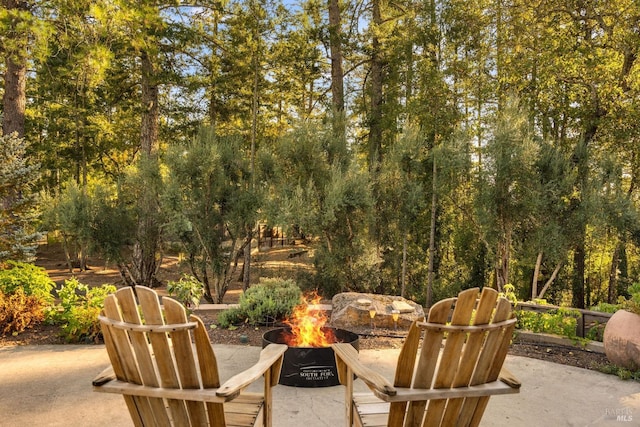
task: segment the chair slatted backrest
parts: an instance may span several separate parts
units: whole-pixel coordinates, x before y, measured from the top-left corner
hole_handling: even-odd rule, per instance
[[[135,295],[133,289],[127,286],[106,298],[101,322],[107,351],[117,379],[128,383],[168,389],[195,389],[220,387],[216,359],[205,327],[200,319],[193,315],[188,321],[185,307],[174,299],[164,298],[161,307],[157,294],[149,288],[137,287]],[[174,425],[181,426],[196,425],[225,426],[223,403],[216,403],[124,395],[125,401],[135,425]]]
[[[439,301],[430,309],[427,321],[414,323],[400,353],[393,386],[424,389],[443,389],[479,385],[497,380],[508,351],[515,323],[510,302],[500,296],[494,289],[484,288],[478,300],[478,288],[462,291],[457,297]],[[490,397],[486,396],[424,401],[397,402],[391,403],[388,426],[427,426],[478,425]],[[421,334],[423,343],[420,350]]]

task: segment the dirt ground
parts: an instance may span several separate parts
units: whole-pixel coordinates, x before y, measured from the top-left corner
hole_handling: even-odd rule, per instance
[[[86,271],[75,270],[70,273],[65,263],[64,252],[59,244],[42,245],[38,252],[36,264],[46,269],[50,277],[58,284],[72,277],[76,277],[79,281],[88,285],[100,285],[106,283],[117,284],[121,282],[118,271],[100,260],[94,259],[89,260],[90,269]],[[588,369],[598,370],[609,363],[605,355],[574,347],[570,347],[521,342],[514,342],[510,349],[510,354],[538,359]],[[205,311],[197,313],[209,327],[209,334],[213,344],[243,344],[261,347],[263,334],[275,326],[260,326],[242,325],[233,330],[225,329],[216,326],[217,311]],[[308,252],[293,258],[288,256],[293,252],[301,251],[300,247],[271,248],[258,254],[255,258],[254,267],[258,269],[285,272],[292,271],[298,268],[309,268],[312,254]],[[16,336],[0,336],[0,346],[44,344],[64,344],[63,339],[59,335],[59,327],[41,324]],[[359,348],[364,349],[387,348],[400,348],[403,342],[403,331],[379,329],[372,331],[368,329],[352,330],[359,335]],[[167,255],[164,259],[158,278],[165,284],[169,280],[178,280],[184,269],[180,265],[178,256]],[[224,304],[236,303],[241,293],[242,286],[241,282],[234,282],[224,298]],[[165,293],[164,288],[158,288],[159,293]]]

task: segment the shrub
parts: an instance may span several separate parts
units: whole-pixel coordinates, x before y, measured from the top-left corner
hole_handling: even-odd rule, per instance
[[[222,312],[218,317],[218,322],[220,326],[225,328],[239,323],[246,322],[254,325],[271,323],[287,318],[292,312],[294,307],[300,303],[302,293],[300,289],[294,281],[290,279],[272,278],[266,279],[262,278],[258,284],[251,287],[240,297],[239,306]]]
[[[602,324],[598,322],[595,322],[588,330],[586,333],[585,337],[587,340],[603,342],[603,336],[606,323]]]
[[[595,306],[591,307],[591,310],[606,313],[614,313],[621,308],[619,304],[612,304],[601,302]]]
[[[574,309],[559,308],[555,310],[551,310],[547,312],[540,313],[532,311],[520,310],[517,315],[517,328],[530,331],[536,333],[546,333],[559,335],[574,339],[576,338],[576,332],[577,320],[580,316],[580,312]]]
[[[98,316],[104,304],[104,300],[107,295],[116,291],[116,287],[112,285],[106,285],[91,288],[75,279],[67,280],[58,292],[60,299],[60,308],[57,312],[56,317],[56,321],[61,324],[62,334],[66,341],[71,342],[87,341],[86,342],[96,341],[100,333],[100,327]]]
[[[504,285],[503,293],[501,291],[500,296],[505,298],[509,300],[513,305],[517,305],[517,297],[515,293],[515,286],[510,283],[508,283]]]
[[[176,299],[182,303],[187,307],[195,306],[196,307],[199,305],[200,301],[204,294],[204,285],[193,276],[185,274],[177,281],[169,281],[167,287],[168,294],[173,297],[175,295]]]
[[[44,318],[44,314],[41,299],[32,295],[26,295],[22,288],[18,288],[11,294],[6,294],[0,289],[0,335],[12,334],[15,335],[41,322]]]
[[[624,309],[633,313],[640,314],[640,283],[636,283],[631,285],[628,290],[630,294],[629,298],[625,298],[624,296],[619,296],[617,304],[600,303],[592,308],[592,310],[610,313],[614,313],[618,310]]]
[[[640,314],[640,283],[635,283],[629,287],[630,298],[622,303],[623,308],[633,313]]]
[[[28,263],[12,261],[7,261],[8,268],[0,269],[0,290],[7,294],[13,294],[19,289],[23,290],[25,295],[37,297],[41,302],[43,306],[53,303],[53,297],[51,293],[55,286],[55,284],[49,277],[45,270],[32,264]]]

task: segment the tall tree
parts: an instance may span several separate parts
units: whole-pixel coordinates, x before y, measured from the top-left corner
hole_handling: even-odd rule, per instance
[[[534,163],[537,156],[538,145],[533,141],[528,129],[528,116],[519,110],[516,99],[508,99],[503,111],[497,118],[493,138],[487,144],[485,154],[487,161],[486,171],[482,178],[484,192],[479,194],[479,217],[484,226],[484,232],[489,251],[495,255],[495,282],[498,290],[502,291],[505,284],[511,283],[511,271],[510,266],[513,246],[519,227],[531,213],[529,194],[533,194],[532,187],[534,183]]]
[[[132,47],[140,62],[140,109],[141,113],[140,136],[140,157],[138,161],[141,176],[153,182],[158,173],[159,149],[159,102],[160,68],[162,39],[168,26],[160,13],[160,5],[153,1],[128,3],[128,30],[132,37]],[[132,256],[131,271],[135,284],[153,287],[157,285],[156,274],[159,268],[161,259],[161,228],[159,212],[158,185],[144,185],[137,201],[138,225]]]
[[[166,86],[168,93],[172,85],[179,83],[180,76],[171,65],[184,54],[185,46],[192,42],[193,33],[179,19],[181,5],[159,3],[155,1],[127,2],[126,27],[131,38],[132,53],[136,55],[140,65],[140,109],[141,113],[140,142],[140,164],[142,173],[148,173],[151,180],[159,174],[160,137],[159,128],[161,86]],[[133,277],[137,283],[152,286],[157,282],[156,276],[161,260],[161,247],[162,229],[158,187],[150,184],[138,200],[138,227],[136,242],[133,249],[132,269]]]
[[[624,39],[634,32],[630,29],[638,23],[638,10],[630,2],[623,0],[615,7],[595,3],[577,4],[548,4],[554,12],[544,19],[545,23],[555,22],[556,31],[553,40],[543,40],[544,46],[555,46],[554,50],[550,49],[545,52],[546,57],[537,64],[553,71],[556,81],[563,85],[568,96],[565,107],[573,118],[573,131],[580,136],[574,140],[572,149],[575,171],[575,195],[573,199],[575,224],[572,285],[573,307],[584,308],[591,297],[586,290],[587,227],[590,223],[591,201],[597,192],[591,171],[598,145],[605,138],[601,128],[621,106],[618,94],[628,91],[628,79],[637,56],[637,44],[633,47]],[[574,46],[569,50],[558,44],[558,40],[566,40],[566,46]],[[564,23],[561,27],[554,19]]]
[[[28,52],[31,37],[29,32],[30,24],[34,21],[31,12],[32,2],[24,0],[3,0],[2,5],[4,9],[2,20],[7,28],[3,28],[2,45],[0,50],[4,55],[5,61],[3,105],[3,119],[2,126],[3,134],[8,135],[14,132],[20,137],[24,136],[25,129],[26,83]]]

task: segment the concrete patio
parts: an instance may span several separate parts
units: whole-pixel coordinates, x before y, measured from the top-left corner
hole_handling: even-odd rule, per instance
[[[109,364],[104,346],[49,345],[45,346],[0,347],[0,426],[128,426],[132,425],[123,400],[120,396],[93,392],[91,384],[93,377]],[[522,357],[508,356],[506,365],[523,383],[520,394],[495,397],[491,399],[482,423],[488,426],[607,426],[640,425],[640,383],[633,381],[623,381],[614,376]],[[279,385],[274,388],[274,425],[282,427],[315,427],[344,425],[343,403],[344,389],[340,386],[321,388],[298,388]],[[248,367],[257,360],[260,348],[234,345],[215,345],[222,381]],[[361,361],[393,379],[394,365],[399,350],[364,350],[360,352]],[[358,385],[363,391],[365,386],[359,381]]]

